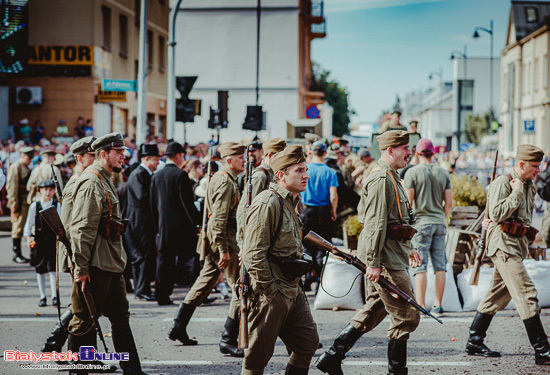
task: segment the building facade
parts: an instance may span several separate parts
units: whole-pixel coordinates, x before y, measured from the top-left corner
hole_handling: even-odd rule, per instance
[[[112,131],[118,131],[131,135],[135,134],[136,91],[121,93],[107,92],[100,87],[104,79],[136,81],[139,50],[139,25],[141,0],[51,0],[25,2],[28,9],[28,42],[30,51],[28,68],[19,73],[0,73],[0,85],[5,100],[0,100],[0,112],[7,111],[9,115],[0,120],[0,132],[4,134],[7,127],[6,118],[15,123],[26,117],[31,123],[39,118],[45,126],[45,136],[50,138],[60,119],[65,119],[73,136],[77,116],[92,120],[96,137]],[[149,131],[156,134],[165,132],[166,104],[166,71],[169,5],[167,0],[148,0],[147,33],[148,37],[147,52],[149,67],[147,101],[147,116]],[[41,97],[34,105],[24,101],[17,95],[22,88],[27,88]]]

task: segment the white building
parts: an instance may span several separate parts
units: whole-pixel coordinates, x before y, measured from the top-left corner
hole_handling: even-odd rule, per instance
[[[179,10],[176,26],[176,76],[199,76],[189,96],[189,98],[202,100],[202,114],[195,117],[195,122],[187,124],[186,141],[192,144],[209,140],[217,131],[207,127],[210,107],[218,108],[217,90],[229,90],[228,129],[221,129],[220,142],[253,138],[256,132],[242,129],[248,105],[256,105],[256,60],[257,0],[184,0]],[[323,0],[265,0],[261,2],[259,64],[259,103],[266,114],[266,130],[259,132],[259,138],[288,137],[287,127],[299,119],[305,119],[306,107],[323,103],[318,94],[308,92],[310,69],[309,45],[312,39],[324,36]],[[183,123],[176,123],[174,138],[180,141],[184,139]],[[320,124],[319,120],[310,120],[311,125]],[[322,126],[317,126],[318,132],[322,133]],[[299,121],[300,127],[309,124]],[[175,6],[176,1],[172,0],[170,5]]]

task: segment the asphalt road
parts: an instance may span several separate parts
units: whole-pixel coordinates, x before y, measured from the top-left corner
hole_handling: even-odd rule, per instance
[[[521,321],[516,311],[503,311],[496,316],[490,328],[486,342],[491,349],[502,351],[503,358],[490,359],[466,356],[464,349],[473,312],[446,313],[443,326],[428,318],[422,319],[420,325],[409,340],[408,357],[409,374],[550,374],[550,367],[534,365],[534,354]],[[150,374],[210,374],[223,375],[240,373],[241,363],[239,359],[221,355],[218,350],[218,344],[228,308],[228,302],[219,299],[211,305],[198,307],[187,331],[199,341],[199,346],[185,347],[166,339],[177,306],[158,307],[156,303],[137,301],[129,294],[132,327],[144,370]],[[7,232],[0,232],[0,374],[56,374],[56,370],[23,370],[19,364],[30,362],[6,362],[3,354],[5,350],[33,351],[38,352],[56,321],[57,314],[54,306],[38,307],[39,297],[34,269],[27,265],[12,263],[11,240]],[[386,374],[387,330],[389,323],[387,319],[374,330],[360,339],[344,362],[344,374]],[[318,327],[320,338],[326,349],[355,312],[352,311],[313,311]],[[288,359],[284,345],[279,341],[274,354],[265,374],[283,374]],[[69,303],[70,281],[66,274],[61,279],[61,290],[62,304]],[[548,333],[550,329],[550,309],[543,309],[542,319]],[[187,288],[176,288],[173,298],[179,302],[185,295]],[[109,320],[101,318],[102,329],[107,335],[110,331]],[[106,337],[107,347],[114,349],[111,338]],[[312,366],[310,374],[322,374]],[[28,255],[28,250],[24,250],[24,255]]]

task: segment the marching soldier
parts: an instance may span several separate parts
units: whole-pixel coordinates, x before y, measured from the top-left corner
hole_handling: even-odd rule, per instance
[[[248,317],[249,347],[246,351],[241,374],[262,374],[272,355],[277,337],[281,338],[287,347],[292,351],[285,374],[307,374],[311,360],[318,346],[319,341],[316,324],[313,319],[305,294],[299,284],[301,278],[308,270],[310,263],[303,260],[303,247],[301,241],[301,222],[297,215],[296,208],[300,201],[299,194],[306,189],[308,177],[306,159],[301,146],[290,146],[274,156],[270,163],[275,175],[275,183],[270,183],[269,189],[260,193],[249,208],[246,218],[246,231],[243,246],[243,261],[249,273],[253,296]]]
[[[48,149],[41,151],[42,163],[32,170],[30,177],[27,183],[28,196],[27,201],[29,205],[34,201],[39,201],[40,199],[38,184],[47,179],[53,179],[51,166],[55,161],[56,152],[53,150]],[[63,190],[63,181],[61,173],[58,167],[54,165],[53,168],[56,178],[59,183],[59,188]]]
[[[205,235],[208,245],[203,267],[197,279],[187,294],[185,300],[180,304],[169,336],[170,340],[178,340],[185,345],[196,345],[197,341],[189,338],[186,329],[196,307],[202,303],[216,285],[219,275],[223,271],[225,278],[233,291],[239,275],[238,247],[236,241],[236,213],[239,197],[237,182],[237,175],[244,170],[244,158],[245,146],[232,142],[227,142],[219,146],[218,150],[223,161],[223,165],[220,171],[213,175],[207,188],[206,207],[209,218],[206,233],[202,233],[198,246],[202,246],[202,240]],[[228,316],[219,346],[221,353],[237,357],[243,357],[245,353],[237,347],[239,324],[239,301],[237,294],[233,292]]]
[[[255,197],[261,192],[267,189],[274,176],[273,170],[270,166],[270,162],[274,155],[283,150],[286,146],[286,142],[281,138],[274,138],[265,142],[262,147],[263,149],[264,158],[259,166],[253,170],[251,177],[252,190],[251,194],[253,199]],[[242,250],[243,230],[245,218],[245,210],[247,202],[247,188],[245,184],[242,198],[239,203],[237,210],[237,243]]]
[[[330,349],[319,358],[316,365],[320,370],[329,374],[342,374],[341,363],[346,354],[363,334],[372,330],[389,314],[391,318],[391,324],[388,333],[388,374],[406,374],[407,342],[409,335],[418,326],[420,318],[418,310],[404,300],[395,298],[377,283],[380,274],[409,295],[413,295],[411,280],[407,271],[409,263],[413,266],[419,266],[421,262],[418,252],[411,248],[410,240],[415,232],[409,224],[411,218],[408,211],[407,198],[396,171],[404,167],[411,154],[408,144],[409,136],[407,131],[388,131],[377,137],[382,153],[378,165],[368,176],[362,191],[359,207],[359,219],[365,226],[359,237],[358,256],[367,266],[366,277],[368,281],[366,303],[356,314],[335,340]]]
[[[471,355],[479,355],[487,357],[501,357],[500,353],[489,349],[484,343],[487,330],[495,314],[506,307],[512,298],[520,316],[524,323],[530,342],[535,350],[535,363],[539,365],[550,365],[550,345],[540,318],[540,308],[535,287],[524,266],[522,260],[528,256],[528,243],[534,240],[537,231],[531,226],[536,189],[533,182],[540,172],[540,165],[545,153],[539,148],[525,143],[517,148],[516,160],[511,174],[498,176],[490,185],[487,199],[490,222],[487,229],[487,255],[491,257],[495,268],[488,292],[480,303],[469,331],[469,337],[466,347],[466,352]]]
[[[71,301],[74,315],[69,325],[69,350],[79,352],[81,346],[96,346],[96,336],[91,324],[91,318],[83,294],[84,289],[92,285],[91,291],[97,311],[108,317],[111,323],[112,337],[116,352],[129,352],[129,360],[119,362],[124,374],[143,374],[132,332],[129,323],[129,304],[127,299],[123,273],[126,262],[126,256],[122,244],[121,235],[124,231],[120,210],[120,205],[115,188],[111,180],[111,173],[121,171],[125,148],[122,135],[118,133],[110,133],[95,140],[92,144],[92,148],[95,152],[95,161],[82,174],[75,183],[72,216],[69,230],[73,249],[74,279]]]
[[[21,240],[25,223],[29,209],[27,185],[30,175],[29,165],[32,161],[34,150],[30,147],[20,147],[21,158],[10,166],[7,175],[7,182],[6,187],[8,203],[11,211],[11,216],[12,228],[11,235],[13,243],[13,253],[14,251],[13,261],[17,263],[29,263],[28,259],[22,256],[21,249]]]

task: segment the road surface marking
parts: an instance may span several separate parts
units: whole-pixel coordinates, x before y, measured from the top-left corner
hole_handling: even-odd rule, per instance
[[[414,362],[408,361],[407,364],[409,366],[470,366],[472,362],[465,361],[461,362],[445,361],[420,361]],[[345,360],[342,365],[353,366],[387,366],[389,362],[385,361],[359,361]]]

